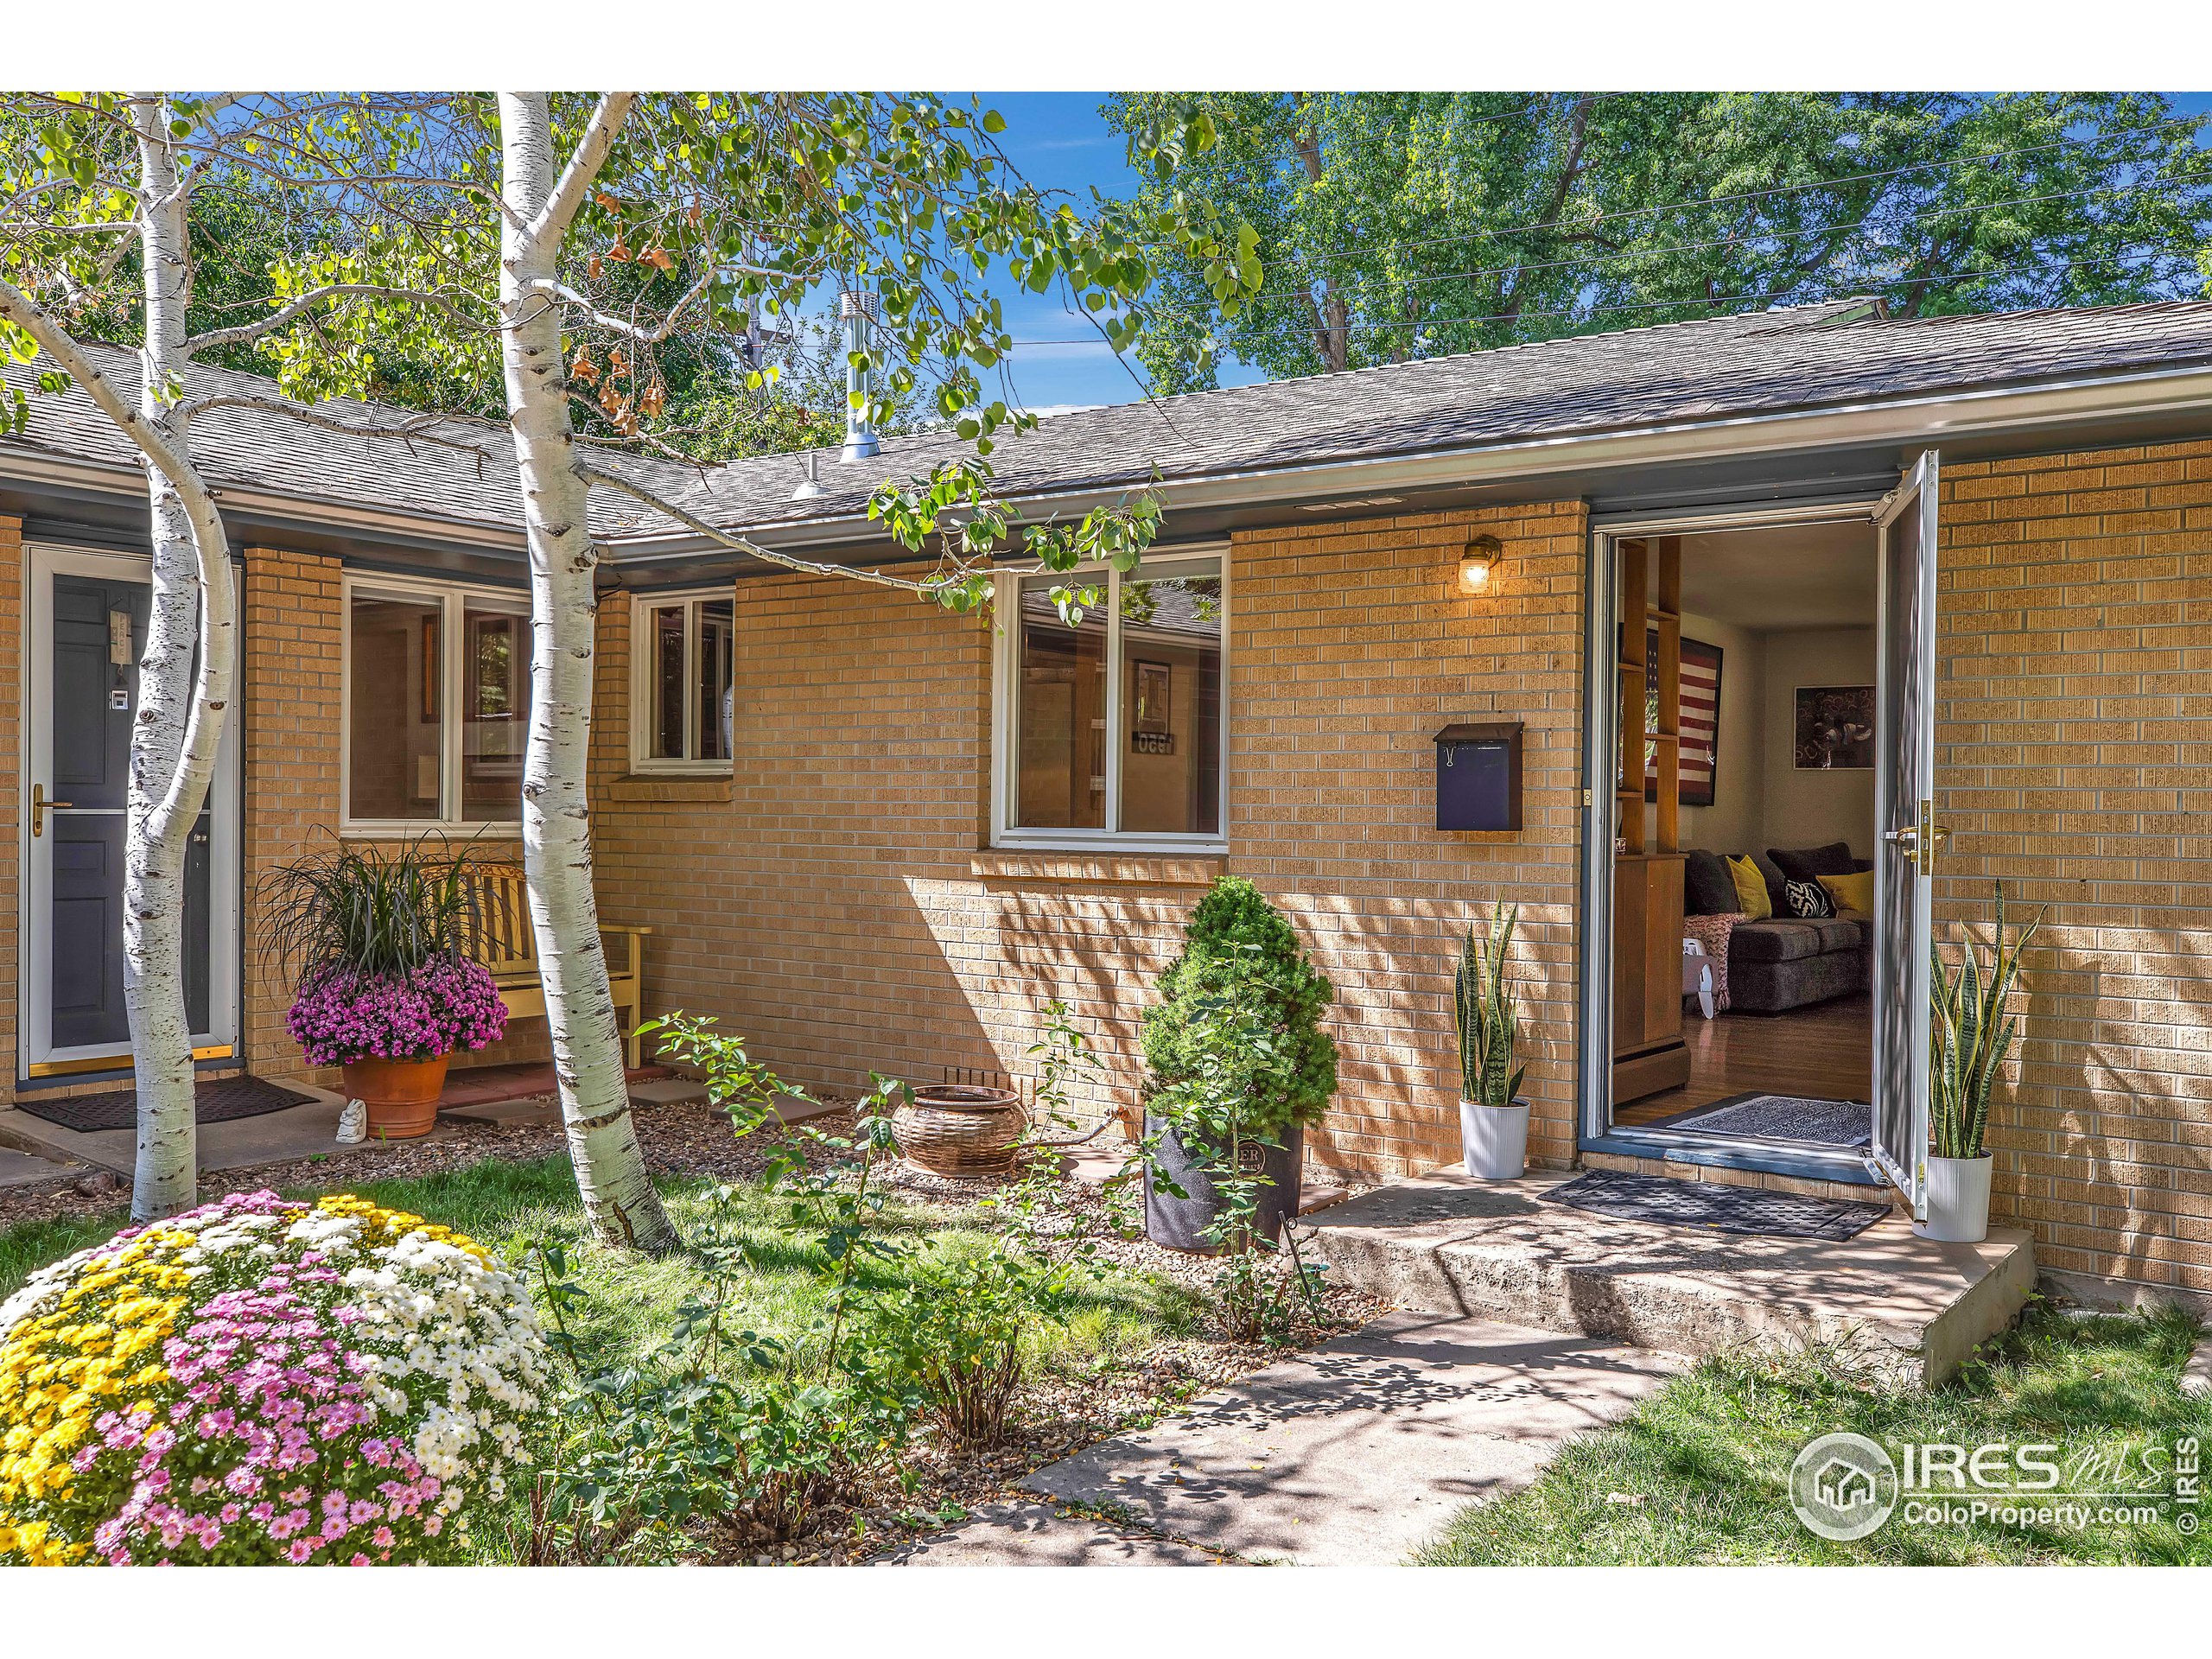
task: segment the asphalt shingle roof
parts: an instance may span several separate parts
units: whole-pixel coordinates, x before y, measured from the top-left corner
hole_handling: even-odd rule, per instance
[[[1579,337],[1065,414],[1002,442],[993,458],[1001,490],[1012,496],[1141,486],[1155,471],[1168,481],[1841,405],[2152,369],[2212,365],[2212,302],[1889,321],[1847,301]],[[344,423],[384,429],[375,435],[335,433],[265,412],[224,409],[195,423],[196,449],[210,483],[504,530],[518,523],[512,444],[503,427],[451,420],[410,437],[421,417],[380,406],[333,402],[320,408]],[[876,461],[840,466],[833,450],[817,457],[822,496],[794,502],[805,459],[785,454],[701,468],[652,459],[606,456],[697,516],[732,528],[853,515],[882,480],[916,474],[969,448],[942,433],[886,441]],[[131,465],[131,450],[79,391],[33,398],[29,432],[0,445]],[[594,493],[594,528],[608,537],[676,527],[630,499],[604,490]],[[269,382],[223,371],[195,368],[188,391],[269,393]],[[126,384],[136,384],[130,353],[99,348]],[[35,372],[10,363],[7,375],[22,383]]]

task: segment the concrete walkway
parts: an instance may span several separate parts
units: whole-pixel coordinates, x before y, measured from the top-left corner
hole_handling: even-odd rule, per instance
[[[1120,1437],[1033,1473],[1022,1484],[1061,1507],[1009,1505],[910,1547],[893,1560],[910,1564],[1172,1564],[1217,1557],[1314,1565],[1395,1565],[1437,1533],[1460,1507],[1525,1486],[1570,1436],[1618,1421],[1681,1367],[1673,1357],[1603,1340],[1464,1319],[1399,1313],[1207,1397],[1152,1429]]]

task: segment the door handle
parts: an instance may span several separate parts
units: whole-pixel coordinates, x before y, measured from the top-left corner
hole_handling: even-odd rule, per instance
[[[48,810],[72,807],[73,803],[63,800],[45,798],[43,785],[34,784],[32,796],[31,833],[35,838],[42,836],[44,817]]]
[[[1917,823],[1885,830],[1881,837],[1907,856],[1920,874],[1933,874],[1938,852],[1951,836],[1948,828],[1935,823],[1932,799],[1923,799],[1919,804]]]

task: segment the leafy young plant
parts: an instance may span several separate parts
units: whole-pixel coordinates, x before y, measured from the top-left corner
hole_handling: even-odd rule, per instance
[[[1007,1243],[995,1242],[989,1248],[925,1263],[903,1289],[879,1301],[871,1316],[870,1344],[886,1375],[910,1382],[925,1409],[956,1445],[971,1449],[995,1446],[1005,1438],[1008,1413],[1022,1376],[1023,1335],[1042,1318],[1052,1318],[1075,1267],[1071,1262],[1052,1262]]]
[[[871,1381],[834,1387],[801,1376],[796,1354],[774,1338],[728,1325],[740,1275],[748,1270],[741,1239],[728,1217],[733,1188],[715,1192],[716,1215],[693,1245],[708,1274],[704,1289],[681,1306],[669,1338],[646,1363],[609,1369],[578,1336],[569,1316],[585,1296],[561,1245],[540,1243],[525,1257],[549,1314],[550,1344],[569,1366],[570,1388],[557,1415],[558,1438],[530,1496],[527,1525],[517,1553],[526,1564],[676,1561],[693,1557],[717,1535],[742,1545],[782,1541],[804,1533],[822,1506],[884,1466],[906,1440],[912,1400]]]
[[[1986,969],[1970,934],[1965,941],[1955,973],[1946,964],[1940,947],[1931,944],[1931,1013],[1930,1121],[1936,1157],[1977,1160],[1986,1154],[1984,1138],[1994,1083],[2017,1034],[2017,1020],[2006,1012],[2025,949],[2039,929],[2047,906],[2007,945],[2004,884],[1996,887],[1994,933]]]
[[[1499,900],[1493,909],[1486,940],[1478,943],[1472,925],[1467,929],[1455,975],[1454,1007],[1463,1098],[1485,1106],[1505,1107],[1518,1096],[1527,1066],[1514,1065],[1518,1033],[1517,999],[1505,973],[1507,954],[1517,922],[1518,908]]]
[[[1185,1088],[1205,1068],[1210,1039],[1199,1027],[1225,1001],[1241,1010],[1236,1024],[1255,1039],[1236,1071],[1243,1133],[1258,1139],[1319,1120],[1337,1090],[1338,1047],[1319,1022],[1334,995],[1330,982],[1312,963],[1291,925],[1248,880],[1224,876],[1200,900],[1186,929],[1184,950],[1159,982],[1163,999],[1143,1016],[1142,1046],[1147,1069],[1147,1099],[1153,1109],[1169,1118],[1198,1094]]]
[[[1288,1338],[1295,1310],[1291,1291],[1268,1265],[1278,1245],[1262,1230],[1257,1219],[1263,1196],[1274,1184],[1266,1167],[1266,1151],[1281,1147],[1281,1129],[1255,1122],[1255,1079],[1278,1065],[1281,1039],[1248,999],[1226,991],[1192,999],[1186,1027],[1188,1071],[1156,1096],[1154,1108],[1172,1129],[1189,1168],[1201,1178],[1216,1206],[1204,1235],[1221,1257],[1215,1284],[1229,1333],[1238,1340]],[[1281,1232],[1291,1262],[1290,1278],[1318,1324],[1323,1319],[1313,1274],[1299,1255],[1294,1230],[1287,1217]],[[1142,1146],[1155,1185],[1178,1198],[1191,1197],[1160,1158],[1161,1135],[1147,1135]]]
[[[466,957],[478,927],[479,915],[468,852],[448,853],[442,837],[427,836],[392,846],[351,846],[339,842],[269,871],[259,885],[264,948],[270,957],[294,967],[303,979],[337,969],[365,980],[399,981],[423,966]]]

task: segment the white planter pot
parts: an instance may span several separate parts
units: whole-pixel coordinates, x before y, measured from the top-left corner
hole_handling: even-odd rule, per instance
[[[1472,1179],[1503,1180],[1518,1179],[1524,1172],[1529,1107],[1526,1099],[1517,1099],[1505,1107],[1491,1107],[1462,1098],[1460,1105],[1466,1172]]]
[[[1928,1160],[1928,1216],[1918,1230],[1923,1236],[1942,1242],[1979,1243],[1986,1238],[1993,1158],[1986,1154],[1977,1159],[1958,1159],[1931,1156]]]

